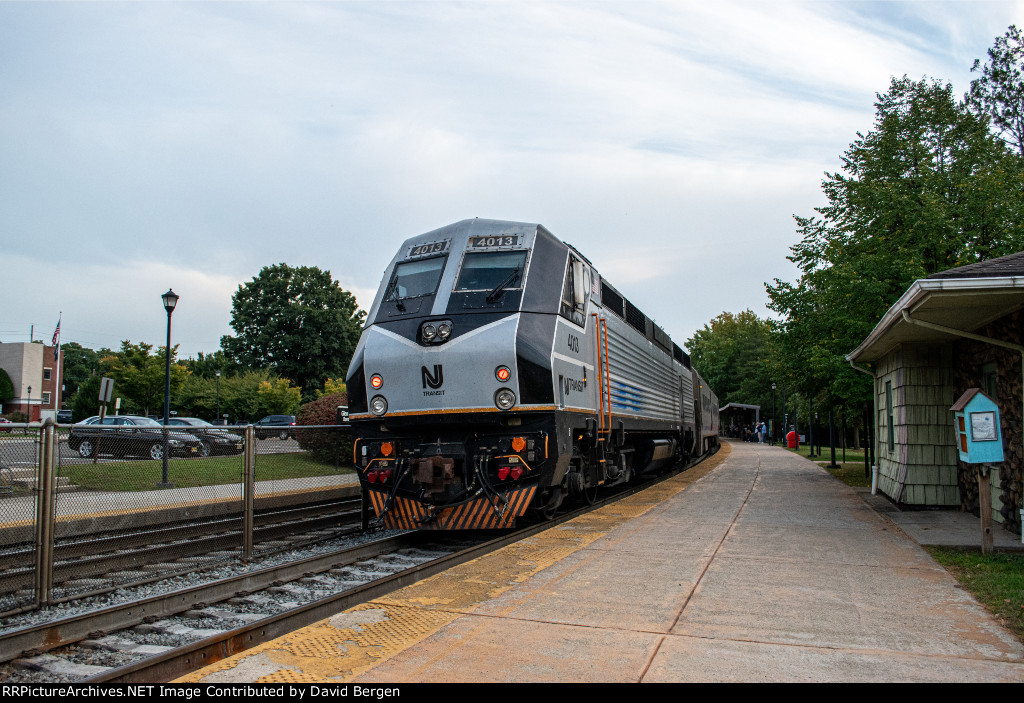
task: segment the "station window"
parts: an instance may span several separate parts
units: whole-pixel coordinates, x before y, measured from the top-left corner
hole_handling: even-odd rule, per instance
[[[44,368],[43,371],[43,377],[42,377],[44,381],[48,381],[51,380],[51,368]]]
[[[895,446],[895,430],[893,418],[893,406],[892,381],[887,381],[885,386],[887,423],[888,429],[888,450],[893,453]]]
[[[998,402],[997,370],[995,361],[983,365],[981,371],[981,389],[993,400]]]
[[[50,404],[51,400],[51,392],[43,392],[42,397],[42,403],[44,406]]]

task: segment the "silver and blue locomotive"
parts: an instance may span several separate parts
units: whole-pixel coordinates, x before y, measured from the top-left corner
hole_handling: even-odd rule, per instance
[[[689,357],[669,336],[611,286],[582,254],[537,224],[475,219],[459,222],[407,240],[387,268],[348,371],[347,387],[355,466],[378,521],[386,527],[409,529],[486,529],[511,527],[529,508],[551,517],[567,496],[593,502],[599,487],[619,484],[710,450],[718,441],[718,400],[690,364]]]

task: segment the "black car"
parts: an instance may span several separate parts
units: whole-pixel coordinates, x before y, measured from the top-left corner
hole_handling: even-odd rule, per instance
[[[272,436],[276,436],[283,441],[294,435],[294,427],[296,423],[296,417],[293,415],[269,415],[254,423],[254,430],[256,438],[261,439],[265,439]]]
[[[97,416],[73,425],[67,441],[69,448],[76,451],[82,458],[90,458],[100,454],[124,457],[137,456],[158,460],[163,459],[164,445],[164,430],[161,424],[145,417],[124,415],[103,418],[102,424]],[[196,456],[201,453],[202,443],[196,438],[187,433],[171,430],[166,437],[170,456]]]
[[[202,443],[200,451],[200,456],[208,456],[214,454],[240,454],[244,448],[244,438],[225,429],[219,428],[204,420],[186,417],[182,418],[176,417],[169,419],[168,426],[174,427],[190,434]]]
[[[73,422],[72,411],[70,410],[58,410],[56,416],[56,422],[60,424],[69,424]]]

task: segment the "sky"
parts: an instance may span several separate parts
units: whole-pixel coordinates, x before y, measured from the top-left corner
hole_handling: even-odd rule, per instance
[[[876,94],[886,92],[893,77],[940,78],[962,95],[970,86],[972,65],[1011,24],[1024,25],[1024,2],[585,1],[85,2],[0,2],[0,342],[49,341],[60,317],[63,342],[118,349],[122,340],[163,345],[167,321],[160,297],[170,287],[181,296],[173,317],[173,340],[183,358],[216,351],[230,329],[231,296],[265,266],[281,263],[325,269],[368,310],[387,264],[402,240],[471,217],[537,222],[578,248],[612,284],[681,344],[723,311],[768,314],[764,283],[798,278],[786,255],[798,239],[793,218],[825,205],[821,183],[859,133],[872,129]]]

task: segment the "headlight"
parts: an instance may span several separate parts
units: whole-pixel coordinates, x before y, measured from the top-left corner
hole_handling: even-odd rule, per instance
[[[372,374],[370,381],[372,388],[376,389],[380,389],[383,384],[383,377],[379,374]]]
[[[496,407],[500,410],[508,410],[514,406],[516,402],[516,397],[513,391],[506,388],[502,388],[495,393],[494,400]]]
[[[382,396],[378,395],[373,397],[370,403],[370,409],[373,414],[377,416],[382,416],[386,414],[388,407],[386,399]]]
[[[438,338],[441,340],[445,340],[451,335],[452,329],[451,325],[447,322],[443,322],[438,325],[437,332]]]
[[[425,340],[429,341],[433,339],[436,334],[436,330],[432,324],[427,323],[423,325],[422,330],[422,335]]]

